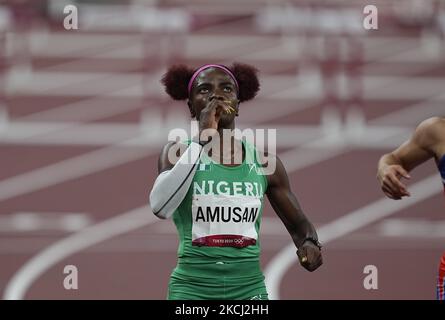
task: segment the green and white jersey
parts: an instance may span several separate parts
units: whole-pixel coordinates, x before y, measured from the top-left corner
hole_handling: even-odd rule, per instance
[[[230,167],[217,163],[203,152],[192,183],[184,199],[173,215],[173,220],[179,233],[179,241],[178,256],[180,261],[193,263],[206,262],[218,260],[233,261],[249,261],[259,260],[260,248],[259,235],[263,206],[264,194],[267,188],[267,180],[257,159],[257,154],[254,146],[247,142],[243,141],[245,153],[244,161],[241,165]]]

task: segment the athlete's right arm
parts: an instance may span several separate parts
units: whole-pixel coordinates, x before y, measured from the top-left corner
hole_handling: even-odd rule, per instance
[[[150,203],[153,213],[161,219],[166,219],[170,217],[183,200],[193,180],[203,148],[202,143],[207,143],[212,136],[215,135],[218,127],[218,122],[222,112],[226,112],[230,108],[223,104],[223,100],[212,96],[206,106],[201,112],[199,118],[199,138],[200,143],[192,141],[188,147],[179,143],[170,142],[164,148],[160,156],[158,166],[159,174],[150,193]],[[179,160],[173,160],[181,154]],[[195,140],[199,139],[196,136]]]
[[[437,142],[436,118],[432,118],[422,122],[416,129],[411,138],[405,142],[395,150],[382,156],[379,161],[378,166],[377,178],[380,182],[381,188],[385,195],[391,199],[398,200],[405,196],[410,196],[406,186],[401,181],[402,177],[410,179],[408,172],[434,156],[434,147]]]
[[[158,168],[159,174],[154,184],[149,196],[150,205],[154,214],[161,219],[165,219],[169,218],[184,199],[194,177],[203,147],[198,143],[192,141],[188,147],[174,142],[170,142],[164,147],[159,159]],[[176,162],[174,158],[180,156],[178,154],[182,154]],[[182,153],[180,149],[185,150]]]

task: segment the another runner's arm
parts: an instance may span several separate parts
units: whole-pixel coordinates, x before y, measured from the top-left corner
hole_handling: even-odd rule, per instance
[[[407,171],[410,171],[422,163],[435,156],[435,152],[434,147],[438,139],[438,133],[436,129],[436,118],[432,118],[422,122],[416,129],[412,137],[395,150],[383,156],[380,160],[379,166],[391,165],[395,164],[400,165]]]
[[[435,156],[435,147],[438,141],[437,122],[437,118],[432,118],[422,122],[416,129],[412,137],[395,150],[381,157],[378,164],[377,178],[381,185],[382,190],[389,198],[398,200],[405,196],[410,196],[405,185],[399,180],[403,177],[409,179],[410,177],[408,173],[413,169],[419,165]]]
[[[312,224],[305,215],[302,210],[296,197],[291,189],[287,173],[280,159],[276,156],[276,168],[273,174],[268,176],[268,181],[267,196],[273,208],[284,224],[292,238],[295,245],[298,249],[297,253],[300,258],[300,262],[307,270],[312,271],[319,267],[322,263],[321,255],[317,232]],[[302,260],[303,256],[307,259]]]
[[[193,179],[203,147],[200,144],[193,142],[186,148],[176,163],[172,163],[169,159],[176,154],[178,157],[181,147],[178,143],[170,142],[164,148],[160,156],[158,166],[159,174],[150,193],[150,205],[154,214],[161,219],[165,219],[169,218],[184,199]]]

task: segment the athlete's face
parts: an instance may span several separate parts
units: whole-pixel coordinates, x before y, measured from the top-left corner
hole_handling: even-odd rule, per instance
[[[238,113],[239,103],[236,86],[234,80],[224,71],[218,68],[208,68],[201,72],[194,81],[188,103],[192,116],[199,120],[201,110],[207,106],[209,102],[215,99],[223,101],[230,101],[224,104],[229,104],[237,111],[230,113],[222,113],[219,122],[222,126],[230,124]]]

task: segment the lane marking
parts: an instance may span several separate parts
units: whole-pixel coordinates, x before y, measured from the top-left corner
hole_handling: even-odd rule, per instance
[[[46,271],[64,259],[72,255],[93,245],[117,236],[148,225],[159,220],[151,212],[151,208],[147,206],[142,206],[115,217],[88,227],[79,232],[69,236],[51,245],[40,252],[28,261],[15,273],[6,286],[4,297],[5,300],[19,300],[24,298],[27,291],[34,282]]]
[[[5,215],[0,215],[0,233],[6,233],[17,232],[24,233],[32,231],[58,231],[71,232],[78,231],[93,223],[92,217],[88,214],[82,213],[54,212],[16,212],[16,213]]]

